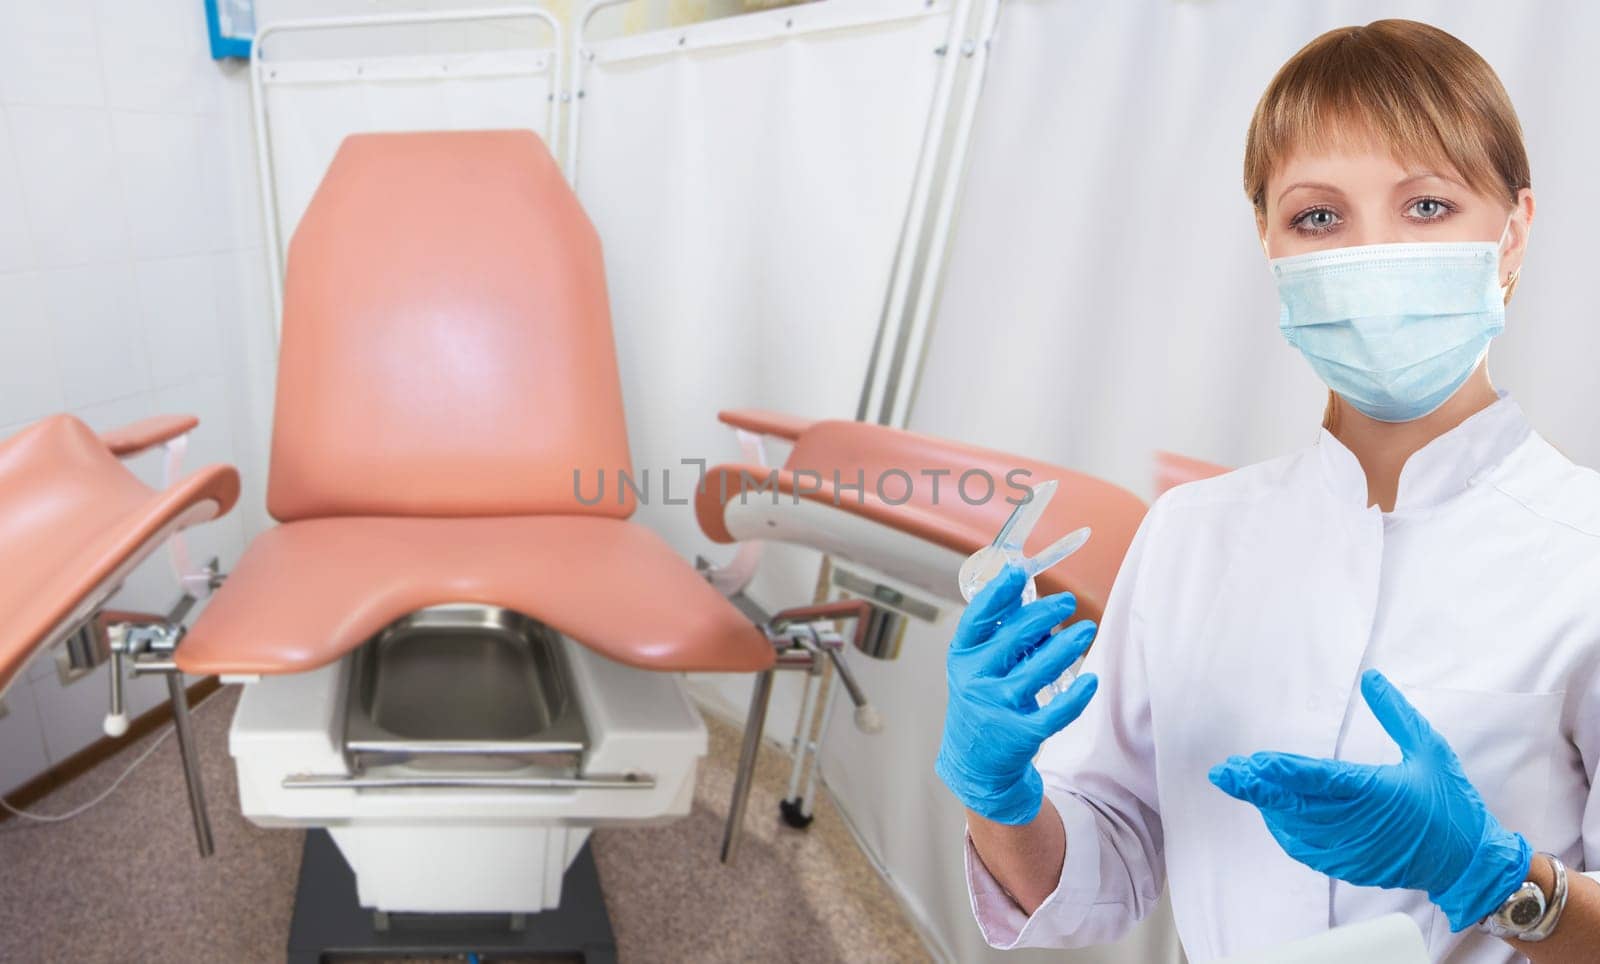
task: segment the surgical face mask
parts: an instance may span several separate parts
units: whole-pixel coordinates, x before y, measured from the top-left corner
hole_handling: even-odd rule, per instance
[[[1280,329],[1328,387],[1368,417],[1389,423],[1416,420],[1436,410],[1466,381],[1504,326],[1504,296],[1499,281],[1500,242],[1446,243],[1428,242],[1353,246],[1270,260],[1281,301]]]

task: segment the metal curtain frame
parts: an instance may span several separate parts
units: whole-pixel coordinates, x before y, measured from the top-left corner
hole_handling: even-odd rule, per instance
[[[931,101],[914,175],[912,193],[900,233],[857,410],[856,419],[867,420],[874,407],[883,404],[884,386],[893,381],[893,367],[902,362],[900,347],[906,340],[903,331],[932,200],[937,195],[942,213],[946,199],[955,193],[952,187],[938,182],[940,146],[946,142],[960,62],[966,58],[955,54],[972,49],[972,41],[962,41],[969,25],[972,0],[952,0],[945,43],[934,52],[942,57]],[[577,19],[571,35],[570,68],[570,101],[565,131],[569,179],[576,189],[578,172],[578,150],[585,93],[585,70],[595,56],[584,40],[594,16],[603,10],[623,5],[633,0],[591,0]],[[682,40],[688,34],[680,32],[679,47],[687,52],[698,49]],[[778,11],[770,10],[741,16],[776,16]],[[814,29],[844,29],[835,24]],[[933,6],[934,0],[924,0],[924,8]],[[803,33],[806,29],[803,25],[794,32]]]
[[[945,263],[953,238],[955,217],[965,179],[966,164],[1002,0],[979,0],[977,35],[962,42],[962,57],[971,61],[948,151],[925,258],[921,266],[919,289],[913,304],[910,322],[902,334],[888,367],[882,406],[877,421],[885,425],[907,428],[919,386],[934,311],[942,293]]]
[[[263,75],[267,67],[265,54],[267,38],[277,34],[397,26],[479,22],[530,18],[543,22],[552,34],[551,98],[547,111],[551,144],[557,143],[561,116],[559,105],[563,73],[563,34],[560,23],[548,10],[533,4],[506,5],[502,7],[416,13],[408,13],[287,20],[268,24],[257,31],[250,53],[250,78],[262,220],[266,241],[274,336],[281,335],[282,293],[284,270],[268,116]]]

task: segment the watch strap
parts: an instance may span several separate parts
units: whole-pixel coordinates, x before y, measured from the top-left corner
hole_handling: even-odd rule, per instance
[[[1541,888],[1531,879],[1525,881],[1492,913],[1481,922],[1479,928],[1497,937],[1526,942],[1538,942],[1547,939],[1556,929],[1567,901],[1568,883],[1566,868],[1553,854],[1541,853],[1551,864],[1554,880],[1550,897],[1546,899]],[[1527,910],[1522,905],[1531,898],[1542,904],[1542,911],[1536,920],[1521,927],[1515,919],[1515,912]]]
[[[1552,854],[1543,854],[1550,862],[1554,875],[1553,890],[1545,911],[1540,920],[1529,930],[1515,936],[1518,940],[1532,942],[1543,941],[1553,933],[1560,920],[1568,898],[1568,879],[1566,869],[1561,861]]]

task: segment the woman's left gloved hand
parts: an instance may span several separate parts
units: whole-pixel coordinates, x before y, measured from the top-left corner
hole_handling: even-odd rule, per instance
[[[1526,879],[1533,852],[1524,837],[1503,828],[1488,811],[1478,791],[1465,776],[1455,752],[1382,674],[1370,669],[1362,676],[1361,691],[1378,721],[1403,752],[1400,764],[1375,766],[1275,752],[1232,757],[1209,772],[1211,782],[1232,797],[1257,806],[1273,836],[1290,856],[1322,873],[1356,885],[1423,890],[1446,915],[1453,931],[1461,931],[1492,913]]]

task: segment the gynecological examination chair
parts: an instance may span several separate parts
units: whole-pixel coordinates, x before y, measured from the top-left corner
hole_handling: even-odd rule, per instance
[[[591,826],[686,815],[707,733],[675,674],[682,671],[749,672],[773,666],[776,651],[767,637],[650,530],[629,521],[634,496],[614,481],[630,464],[599,241],[546,148],[526,131],[353,136],[342,145],[294,235],[287,266],[267,508],[280,524],[255,539],[177,651],[183,670],[247,682],[230,734],[245,815],[259,824],[326,828],[353,875],[359,906],[379,911],[376,927],[402,933],[396,914],[526,914],[561,907],[567,870],[582,857],[591,905],[601,906],[585,844]],[[303,870],[296,928],[313,931],[309,896],[323,881]],[[571,940],[602,959],[608,926]],[[579,479],[612,480],[600,499],[580,499]],[[307,865],[327,859],[307,848]]]
[[[244,815],[259,825],[309,828],[289,946],[291,960],[376,950],[398,955],[436,948],[576,952],[601,961],[615,953],[586,838],[594,825],[662,820],[688,813],[707,731],[676,676],[679,671],[750,672],[775,664],[774,642],[650,530],[628,521],[634,498],[613,481],[630,462],[598,239],[546,148],[527,131],[353,136],[338,151],[289,248],[267,504],[278,524],[253,541],[230,574],[204,574],[199,594],[221,584],[187,632],[182,623],[194,598],[169,614],[134,619],[102,610],[129,571],[180,528],[227,512],[240,491],[235,470],[216,465],[156,493],[120,465],[115,454],[159,443],[193,422],[157,422],[103,439],[67,415],[47,419],[0,446],[0,688],[39,648],[82,635],[85,662],[112,650],[114,673],[167,671],[177,696],[182,672],[246,684],[229,734]],[[197,767],[187,767],[202,852],[211,850]],[[602,500],[580,500],[577,475],[613,480]],[[195,759],[181,699],[175,699],[185,762]],[[566,906],[574,911],[527,928],[527,916]]]

